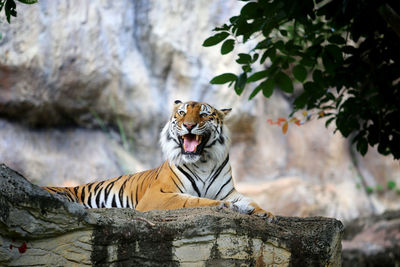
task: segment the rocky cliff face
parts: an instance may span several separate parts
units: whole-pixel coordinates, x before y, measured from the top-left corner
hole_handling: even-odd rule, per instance
[[[218,49],[201,48],[202,41],[211,34],[211,29],[223,23],[240,9],[240,2],[234,1],[68,1],[64,2],[45,0],[33,6],[18,5],[18,17],[10,24],[0,23],[1,38],[0,43],[0,161],[8,164],[41,185],[50,184],[68,185],[87,182],[154,167],[161,163],[163,158],[158,145],[158,135],[169,114],[174,99],[206,101],[219,108],[232,107],[233,111],[228,122],[233,134],[231,156],[234,174],[240,190],[256,199],[265,208],[281,215],[325,215],[347,220],[362,215],[380,212],[388,208],[399,208],[399,196],[393,191],[382,194],[365,194],[365,186],[386,185],[387,181],[394,180],[400,185],[400,164],[371,151],[365,158],[354,156],[347,141],[324,128],[324,121],[314,121],[290,128],[287,135],[283,135],[279,127],[269,125],[266,120],[287,116],[290,112],[290,99],[278,91],[268,100],[260,96],[250,103],[245,95],[238,98],[231,89],[224,86],[211,86],[208,82],[213,76],[225,72],[238,72],[237,66],[233,63],[236,56],[220,56]]]
[[[255,216],[243,215],[224,209],[212,208],[185,209],[168,211],[155,211],[143,213],[128,209],[101,209],[85,210],[82,205],[68,202],[30,183],[24,178],[2,164],[0,168],[0,266],[147,266],[340,266],[342,225],[338,220],[318,217],[301,219],[280,217],[276,224],[268,223],[264,220]]]

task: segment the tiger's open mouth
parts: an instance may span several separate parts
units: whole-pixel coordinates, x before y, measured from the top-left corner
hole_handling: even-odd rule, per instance
[[[194,154],[198,155],[202,152],[204,147],[207,142],[208,138],[208,136],[198,135],[189,133],[185,135],[181,136],[180,141],[183,155],[184,154]]]

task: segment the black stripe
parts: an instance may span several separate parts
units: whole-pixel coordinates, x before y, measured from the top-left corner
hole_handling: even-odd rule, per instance
[[[206,195],[208,191],[208,190],[214,182],[223,169],[227,163],[229,159],[229,157],[228,155],[222,164],[215,172],[212,176],[211,181],[208,186],[205,192]]]
[[[115,182],[119,180],[122,176],[119,176],[118,179],[115,180],[111,182],[107,185],[105,189],[105,193],[108,195],[112,188],[111,188],[114,184]]]
[[[212,147],[216,142],[217,140],[218,139],[214,140],[211,144],[207,146],[207,145],[204,147],[208,148]]]
[[[95,192],[97,191],[99,187],[103,185],[104,181],[98,183],[97,184],[94,189],[94,193]]]
[[[228,196],[234,191],[234,188],[233,188],[222,198],[220,199],[223,200]]]
[[[189,170],[189,171],[193,176],[194,174],[194,177],[198,180],[202,181],[203,183],[204,185],[204,181],[200,180],[202,179],[195,173],[184,164],[183,166],[188,170]]]
[[[167,140],[173,140],[178,146],[179,148],[180,144],[179,141],[175,140],[177,139],[172,138],[171,134],[170,133],[168,129],[167,136]]]
[[[82,190],[81,191],[81,200],[83,204],[85,201],[85,186],[81,187]]]
[[[184,208],[186,207],[186,203],[187,203],[189,199],[186,199],[183,205],[183,209]]]
[[[101,188],[99,192],[97,193],[96,194],[95,202],[96,202],[98,208],[102,208],[101,204],[102,204],[104,203],[100,203],[100,198],[101,192],[102,192],[104,188]]]
[[[195,190],[199,197],[201,196],[200,192],[195,182],[191,176],[180,167],[178,166],[177,168],[188,178],[191,183],[194,190]]]
[[[91,202],[92,194],[89,190],[89,194],[87,203],[90,208],[94,208],[91,206]]]
[[[225,186],[231,181],[232,177],[230,177],[220,189],[216,195],[215,195],[214,199],[217,199],[217,197],[222,191]]]
[[[115,199],[115,194],[113,194],[112,197],[111,207],[113,207],[117,208],[117,205]]]
[[[58,191],[52,188],[48,187],[45,188],[47,189],[54,193],[57,193]]]
[[[119,191],[119,195],[118,193],[119,196],[121,207],[124,207],[125,209],[125,206],[123,206],[123,196],[124,192],[123,192],[125,188],[126,184],[128,180],[127,178],[123,183]]]
[[[78,195],[78,186],[74,187],[73,186],[73,191],[74,191],[76,198]]]
[[[168,192],[164,191],[161,187],[160,192],[163,193],[176,193],[174,192]]]
[[[207,181],[212,177],[212,173],[213,174],[216,167],[216,164],[210,172],[210,174],[207,178],[206,181]]]
[[[169,167],[171,171],[179,181],[185,191],[186,191],[186,189],[184,185],[177,174],[173,171],[173,170],[169,165]]]
[[[157,169],[156,176],[154,179],[155,180],[157,180],[161,171],[161,167],[160,167]]]
[[[110,182],[105,188],[104,191],[105,195],[104,200],[105,198],[105,202],[108,202],[109,195],[111,190],[114,185],[115,181]]]
[[[91,187],[92,187],[94,183],[91,183],[87,185],[88,189],[88,193],[89,192],[91,191]]]
[[[238,197],[237,197],[232,201],[230,202],[235,203],[241,199]]]
[[[138,184],[136,187],[136,191],[135,200],[136,202],[135,206],[139,205],[138,204]]]
[[[177,184],[173,178],[172,179],[173,183],[174,183],[181,193],[183,193],[183,192]]]

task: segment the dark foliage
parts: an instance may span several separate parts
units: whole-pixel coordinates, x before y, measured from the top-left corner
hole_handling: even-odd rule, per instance
[[[230,18],[229,23],[214,29],[217,33],[204,41],[203,46],[212,46],[222,42],[221,54],[226,54],[232,51],[239,40],[244,43],[250,40],[257,40],[255,46],[247,53],[239,54],[236,62],[241,65],[243,72],[238,75],[230,73],[219,75],[210,81],[214,84],[229,83],[234,86],[235,91],[239,96],[244,90],[247,83],[258,83],[250,95],[250,99],[260,92],[266,97],[270,97],[275,87],[279,87],[283,91],[294,96],[294,111],[302,109],[322,111],[328,118],[326,125],[335,120],[337,129],[346,137],[351,136],[359,152],[364,155],[370,146],[377,145],[378,151],[385,155],[392,154],[396,160],[400,158],[400,2],[396,0],[377,1],[373,0],[305,0],[301,1],[291,0],[261,0],[246,3],[238,15]],[[300,93],[294,91],[293,82],[300,82],[304,90]],[[263,70],[254,72],[256,64],[261,64]]]
[[[16,4],[14,0],[0,0],[0,14],[3,8],[8,22],[9,24],[11,21],[11,16],[16,17],[17,17]],[[32,4],[37,3],[37,0],[16,0],[18,1],[25,4]]]

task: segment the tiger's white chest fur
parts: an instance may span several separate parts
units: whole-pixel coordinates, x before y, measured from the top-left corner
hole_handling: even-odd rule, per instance
[[[183,186],[180,188],[182,193],[192,195],[192,196],[208,198],[218,200],[224,199],[227,196],[234,190],[231,171],[231,167],[229,163],[229,158],[227,155],[224,161],[220,162],[209,161],[205,162],[199,162],[191,164],[182,164],[178,166],[172,164],[171,167],[182,182]]]

